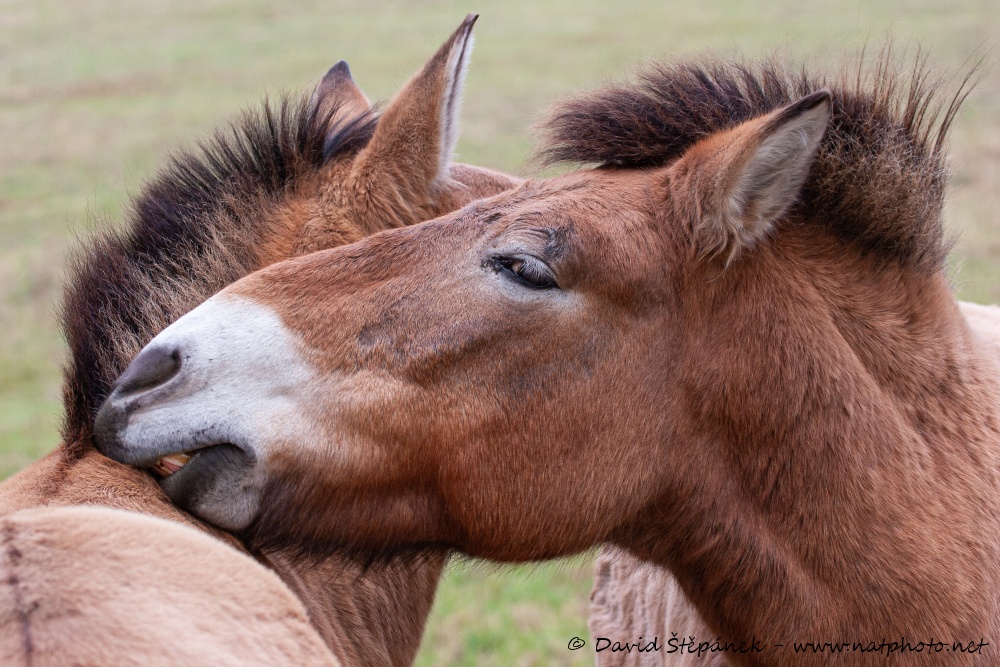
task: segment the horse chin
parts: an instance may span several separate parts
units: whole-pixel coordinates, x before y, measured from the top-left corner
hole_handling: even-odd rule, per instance
[[[170,475],[159,481],[160,486],[174,504],[200,518],[225,530],[232,531],[240,530],[249,525],[257,513],[260,500],[260,485],[256,483],[256,457],[250,452],[231,444],[225,443],[202,448],[192,453],[189,461]]]

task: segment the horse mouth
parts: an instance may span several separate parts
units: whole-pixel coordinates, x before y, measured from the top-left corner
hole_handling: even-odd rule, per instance
[[[260,480],[257,476],[256,457],[251,450],[245,450],[229,442],[198,445],[185,451],[162,454],[151,464],[147,463],[145,468],[173,504],[203,520],[230,531],[245,528],[257,513]]]

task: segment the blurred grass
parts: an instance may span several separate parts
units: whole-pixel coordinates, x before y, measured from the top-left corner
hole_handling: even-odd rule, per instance
[[[123,205],[174,147],[188,145],[245,106],[257,104],[267,92],[304,90],[338,59],[347,58],[360,85],[374,99],[387,99],[471,10],[479,12],[478,41],[468,79],[459,156],[461,160],[516,172],[530,149],[529,126],[540,110],[567,92],[625,76],[642,60],[712,49],[752,56],[774,52],[834,67],[842,54],[856,53],[866,40],[879,45],[890,32],[899,46],[921,42],[941,72],[958,71],[969,58],[985,55],[983,79],[955,123],[951,149],[955,178],[946,216],[949,228],[962,234],[951,259],[960,297],[983,302],[1000,302],[1000,72],[996,66],[1000,13],[994,0],[878,0],[861,3],[779,0],[772,3],[703,1],[698,3],[494,0],[479,3],[358,1],[277,3],[260,0],[163,0],[139,3],[122,0],[0,0],[0,477],[25,466],[57,443],[60,366],[66,353],[54,317],[66,255],[77,234],[120,217]],[[587,557],[524,569],[452,566],[441,591],[418,664],[519,665],[590,664],[593,653],[565,650],[570,637],[585,634],[585,608],[590,579]]]
[[[591,582],[590,565],[593,558],[588,555],[555,562],[511,568],[459,560],[452,563],[440,588],[417,661],[417,667],[431,667],[437,665],[474,665],[484,667],[505,667],[509,665],[591,665],[594,653],[587,650],[569,651],[566,644],[574,637],[587,638],[587,619],[588,597]]]

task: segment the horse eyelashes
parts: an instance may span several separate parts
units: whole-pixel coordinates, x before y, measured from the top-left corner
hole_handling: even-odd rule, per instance
[[[497,257],[494,262],[497,270],[525,286],[536,289],[547,289],[557,287],[554,276],[548,266],[536,258],[528,257]]]

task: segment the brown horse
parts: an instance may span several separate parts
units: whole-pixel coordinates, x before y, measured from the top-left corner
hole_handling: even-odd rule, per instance
[[[6,515],[0,519],[3,557],[0,561],[3,585],[0,595],[0,664],[9,667],[64,667],[68,665],[145,665],[151,667],[206,665],[237,667],[290,665],[334,667],[339,664],[312,625],[302,604],[275,574],[247,556],[193,528],[147,515],[98,507],[38,507]]]
[[[118,461],[146,467],[181,451],[188,462],[165,481],[172,500],[260,546],[293,542],[320,554],[344,550],[386,555],[453,548],[506,562],[555,557],[609,541],[669,570],[736,662],[797,665],[823,663],[882,664],[890,653],[902,663],[995,662],[988,653],[1000,632],[1000,385],[1000,368],[960,314],[944,273],[941,210],[946,180],[942,145],[960,98],[938,114],[920,70],[909,85],[884,68],[873,83],[823,80],[778,68],[711,63],[660,67],[635,88],[613,89],[566,104],[553,123],[547,156],[603,165],[531,183],[430,222],[271,266],[230,286],[161,333],[133,361],[96,417],[100,448]]]
[[[342,61],[332,68],[309,99],[248,115],[197,153],[179,156],[133,203],[127,226],[92,241],[78,257],[67,288],[63,322],[72,355],[65,379],[66,414],[62,445],[46,457],[0,485],[0,514],[43,505],[95,504],[136,511],[195,526],[244,549],[239,541],[172,506],[152,476],[102,457],[93,447],[94,413],[129,360],[164,327],[227,284],[270,263],[308,251],[354,241],[379,230],[408,225],[448,212],[475,198],[498,192],[518,182],[507,175],[449,162],[457,134],[457,106],[472,40],[474,16],[470,16],[380,115],[374,112]],[[419,564],[370,569],[342,557],[307,559],[277,546],[258,555],[302,598],[317,629],[345,664],[408,665],[417,651],[425,618],[431,606],[443,559],[429,558]]]

